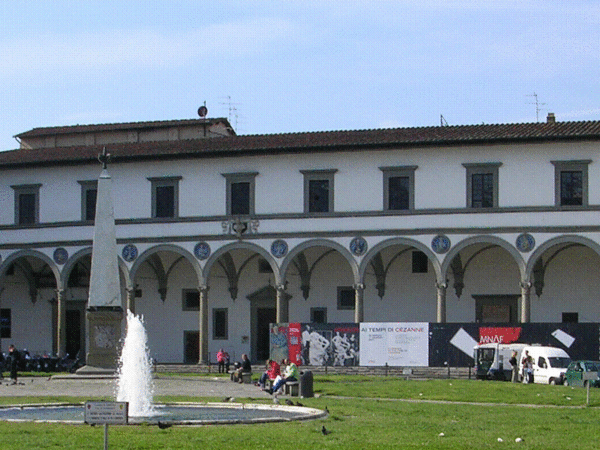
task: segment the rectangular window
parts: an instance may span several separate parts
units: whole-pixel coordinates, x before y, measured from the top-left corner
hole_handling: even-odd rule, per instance
[[[420,251],[412,251],[412,273],[428,273],[428,260],[427,256],[424,252]]]
[[[221,174],[225,177],[227,185],[226,198],[226,207],[227,215],[246,216],[253,215],[255,211],[255,179],[258,174],[257,172],[247,172],[243,173],[237,173]]]
[[[338,310],[355,310],[355,290],[351,287],[338,287],[338,296],[337,300]]]
[[[400,166],[396,167],[380,167],[383,173],[384,193],[384,210],[389,211],[397,211],[414,209],[414,173],[418,166]]]
[[[0,338],[11,338],[11,309],[7,308],[0,308]]]
[[[334,175],[338,170],[316,170],[312,171],[301,171],[304,176],[304,213],[314,213],[318,214],[325,213],[329,213],[334,211]]]
[[[562,322],[565,323],[578,323],[578,313],[576,312],[563,312],[562,315]]]
[[[498,170],[502,163],[476,163],[474,164],[462,164],[467,170],[467,207],[472,208],[494,208],[498,207],[498,188],[499,184],[498,177]]]
[[[38,184],[34,185],[30,185],[10,186],[13,188],[15,195],[15,223],[18,225],[28,225],[37,224],[39,221],[39,189],[42,184]]]
[[[97,193],[97,181],[78,181],[81,186],[81,215],[82,221],[93,222],[95,218],[96,207]]]
[[[199,311],[200,295],[198,289],[182,289],[182,311]]]
[[[213,308],[213,339],[225,340],[228,339],[228,312],[227,308]]]
[[[153,218],[157,218],[161,219],[168,218],[178,218],[178,190],[179,182],[183,177],[162,177],[160,178],[147,178],[152,184],[152,209],[151,213]]]
[[[555,168],[555,206],[575,207],[588,205],[588,166],[591,160],[578,160],[574,161],[551,161]]]
[[[319,307],[312,307],[314,308],[310,308],[310,322],[313,323],[327,323],[327,308]]]

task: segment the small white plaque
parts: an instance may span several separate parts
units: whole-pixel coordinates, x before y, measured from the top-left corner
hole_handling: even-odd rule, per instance
[[[85,405],[85,423],[92,424],[128,424],[128,402],[104,402],[88,401]]]

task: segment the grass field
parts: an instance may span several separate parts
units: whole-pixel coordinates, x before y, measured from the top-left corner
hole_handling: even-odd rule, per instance
[[[584,389],[559,386],[529,385],[468,380],[444,380],[410,381],[392,377],[335,376],[315,376],[315,393],[320,397],[301,400],[304,405],[329,410],[329,416],[323,420],[274,424],[160,428],[148,425],[109,428],[109,448],[114,449],[287,449],[389,449],[393,448],[472,449],[591,449],[597,447],[600,436],[600,389],[592,389],[590,406],[586,406],[586,393]],[[102,449],[104,444],[103,427],[26,423],[0,423],[1,449]],[[0,398],[2,404],[49,401],[45,398]],[[189,397],[158,397],[156,402],[221,400]],[[61,397],[50,400],[82,402],[89,399]],[[321,431],[323,426],[332,433],[324,436]],[[268,400],[243,399],[248,403]]]

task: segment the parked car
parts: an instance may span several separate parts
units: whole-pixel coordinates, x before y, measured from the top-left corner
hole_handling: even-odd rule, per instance
[[[559,348],[546,346],[532,345],[522,349],[519,371],[521,375],[521,379],[524,383],[533,381],[534,383],[545,384],[563,384],[564,376],[571,359],[565,351]],[[532,359],[533,380],[528,380],[526,371],[522,360],[527,353]]]
[[[520,361],[521,350],[528,344],[518,343],[507,344],[495,343],[487,343],[485,344],[480,344],[474,347],[475,372],[478,379],[499,380],[511,380],[511,376],[512,366],[509,361],[513,351],[517,352],[517,361]]]
[[[563,384],[567,386],[580,386],[584,387],[588,381],[589,381],[591,387],[600,387],[600,378],[590,380],[584,380],[584,373],[593,372],[599,373],[600,369],[600,361],[578,360],[570,363],[565,374],[565,376]]]

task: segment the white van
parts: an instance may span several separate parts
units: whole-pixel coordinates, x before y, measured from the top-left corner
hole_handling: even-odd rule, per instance
[[[563,350],[555,347],[541,346],[533,345],[524,347],[520,356],[519,365],[519,373],[522,381],[527,382],[524,372],[523,361],[526,356],[526,351],[532,357],[533,363],[533,382],[540,384],[562,384],[563,382],[566,370],[571,360],[570,356]]]
[[[521,361],[521,353],[523,348],[528,347],[529,344],[517,343],[506,344],[496,343],[487,343],[485,344],[480,344],[474,347],[475,373],[477,379],[502,380],[511,380],[511,376],[512,366],[509,361],[513,351],[517,351],[517,361]]]

